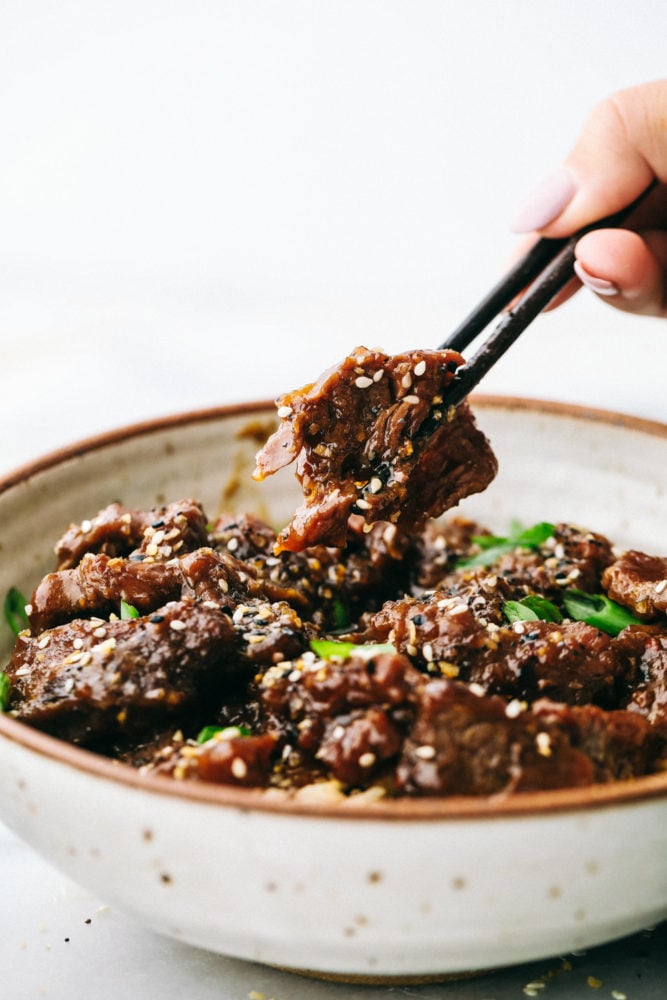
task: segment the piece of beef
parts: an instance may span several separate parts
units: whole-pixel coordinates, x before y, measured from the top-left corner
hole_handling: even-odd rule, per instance
[[[667,558],[649,555],[636,550],[629,550],[623,554],[605,570],[602,581],[603,585],[611,599],[631,609],[634,614],[646,621],[650,621],[660,614],[667,614]]]
[[[70,526],[56,545],[57,567],[61,571],[75,567],[86,553],[103,553],[111,557],[129,556],[136,549],[136,558],[167,559],[207,544],[206,520],[200,503],[193,500],[183,500],[178,502],[144,511],[126,507],[119,503],[112,503],[92,518]]]
[[[157,719],[170,719],[194,708],[211,689],[220,697],[226,686],[230,688],[242,672],[235,631],[229,617],[201,603],[186,600],[169,603],[151,616],[118,621],[79,620],[57,627],[34,638],[23,636],[6,671],[12,684],[10,708],[17,718],[76,743],[88,744],[120,732],[141,734],[152,727]]]
[[[277,550],[299,550],[319,542],[334,545],[345,545],[350,513],[360,514],[369,525],[379,521],[415,526],[455,505],[461,498],[484,489],[494,477],[498,466],[486,438],[477,428],[466,402],[455,408],[446,406],[446,390],[463,359],[457,352],[417,351],[392,357],[360,347],[311,385],[281,397],[278,401],[281,425],[257,456],[255,477],[260,480],[296,460],[296,473],[302,485],[305,500],[289,526],[278,536]]]
[[[623,630],[614,641],[617,648],[630,659],[634,667],[632,683],[628,685],[628,708],[645,716],[651,723],[667,735],[667,631],[666,627],[633,625]]]
[[[606,712],[591,706],[577,708],[544,702],[526,711],[497,697],[481,697],[459,682],[441,679],[429,682],[423,691],[415,724],[405,744],[397,772],[400,792],[413,795],[489,795],[529,790],[579,786],[645,773],[656,757],[659,747],[647,722],[629,712]]]

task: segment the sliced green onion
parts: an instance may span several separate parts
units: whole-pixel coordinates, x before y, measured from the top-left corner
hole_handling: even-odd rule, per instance
[[[22,631],[29,627],[29,620],[25,609],[27,602],[25,597],[16,587],[11,587],[6,595],[4,603],[4,617],[12,630],[17,636]]]
[[[120,620],[128,620],[137,618],[140,616],[137,608],[127,602],[123,599],[120,600]]]
[[[527,529],[521,529],[516,525],[508,536],[473,536],[473,541],[483,550],[472,556],[466,557],[458,561],[455,565],[455,569],[490,566],[501,556],[518,548],[537,548],[553,535],[556,526],[548,522],[540,522]]]
[[[313,639],[310,644],[311,649],[322,659],[330,659],[335,658],[346,659],[353,655],[369,658],[382,653],[396,653],[396,647],[391,643],[377,644],[356,644],[349,642],[330,640],[321,640]]]
[[[572,619],[585,622],[613,636],[618,635],[626,626],[634,624],[642,624],[641,620],[635,616],[627,609],[601,594],[589,594],[576,590],[568,590],[563,593],[563,604],[568,614]]]
[[[251,730],[244,726],[234,726],[222,727],[210,725],[205,727],[201,730],[196,738],[197,744],[202,744],[207,742],[217,736],[223,739],[227,738],[231,739],[241,736],[247,736],[251,735]]]
[[[558,623],[562,621],[562,615],[557,606],[550,601],[536,594],[528,595],[520,601],[508,601],[503,603],[503,612],[510,622],[519,621],[530,621],[539,620]]]
[[[5,712],[8,710],[11,691],[11,684],[9,676],[4,672],[0,672],[0,712]]]
[[[339,599],[334,599],[332,603],[332,623],[335,630],[341,630],[347,627],[350,623],[348,611],[343,601]]]

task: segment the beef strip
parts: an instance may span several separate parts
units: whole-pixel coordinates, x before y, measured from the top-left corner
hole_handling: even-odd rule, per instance
[[[667,614],[667,558],[649,555],[635,550],[631,550],[626,552],[604,571],[602,582],[610,598],[631,609],[636,615],[644,620],[653,620],[658,613]]]
[[[480,697],[463,684],[442,679],[432,681],[424,688],[415,724],[404,746],[397,772],[400,791],[411,795],[494,794],[541,789],[580,786],[644,773],[662,748],[647,722],[629,711],[606,712],[592,706],[576,708],[544,702],[524,711],[497,697]]]
[[[292,521],[278,536],[277,550],[300,550],[316,543],[345,545],[350,513],[360,514],[369,525],[381,520],[413,527],[453,506],[465,496],[483,490],[494,477],[498,466],[486,438],[477,428],[466,402],[455,408],[446,406],[447,388],[464,359],[456,352],[417,351],[392,357],[360,347],[311,385],[283,396],[278,401],[281,425],[257,456],[255,477],[260,480],[296,460],[296,473],[302,485],[305,500]]]
[[[92,518],[70,526],[56,545],[57,569],[62,570],[74,568],[85,554],[100,552],[112,557],[129,555],[136,549],[136,559],[167,559],[178,553],[184,553],[205,544],[207,540],[206,520],[201,505],[195,500],[183,500],[176,503],[143,511],[127,507],[119,503],[112,503]]]
[[[217,690],[217,697],[238,678],[243,667],[236,647],[236,636],[230,619],[216,609],[189,600],[169,603],[151,616],[122,621],[78,620],[42,633],[39,637],[22,636],[7,670],[12,686],[11,706],[17,718],[76,743],[88,744],[121,731],[143,733],[154,721],[184,714],[203,699],[207,691]]]

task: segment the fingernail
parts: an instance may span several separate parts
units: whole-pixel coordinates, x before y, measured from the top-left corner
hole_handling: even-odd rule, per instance
[[[612,282],[606,279],[598,278],[588,273],[577,259],[574,264],[574,271],[584,286],[590,289],[599,295],[607,297],[611,297],[619,294],[619,288]]]
[[[525,233],[541,229],[556,218],[570,202],[576,191],[577,186],[573,177],[566,168],[561,167],[543,182],[535,190],[524,203],[515,217],[511,228],[514,233]]]

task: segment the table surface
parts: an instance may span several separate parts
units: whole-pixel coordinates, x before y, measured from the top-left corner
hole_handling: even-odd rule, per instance
[[[345,0],[329,6],[302,0],[232,2],[121,0],[111,6],[75,0],[8,0],[0,6],[0,411],[0,475],[55,447],[124,424],[171,412],[245,399],[268,398],[307,381],[359,342],[393,351],[440,343],[499,274],[512,245],[507,222],[526,193],[558,164],[592,103],[617,88],[663,75],[667,12],[650,0],[636,0],[628,14],[601,1],[563,0],[547,25],[543,5],[510,0],[502,4]],[[511,1000],[533,994],[548,998],[663,998],[667,979],[667,926],[575,956],[562,956],[464,982],[418,987],[360,987],[321,983],[200,951],[155,935],[67,880],[0,825],[0,994],[14,1000],[79,998],[270,1000],[397,997]],[[667,422],[665,322],[622,315],[584,294],[537,322],[482,384],[485,391],[573,401]]]

